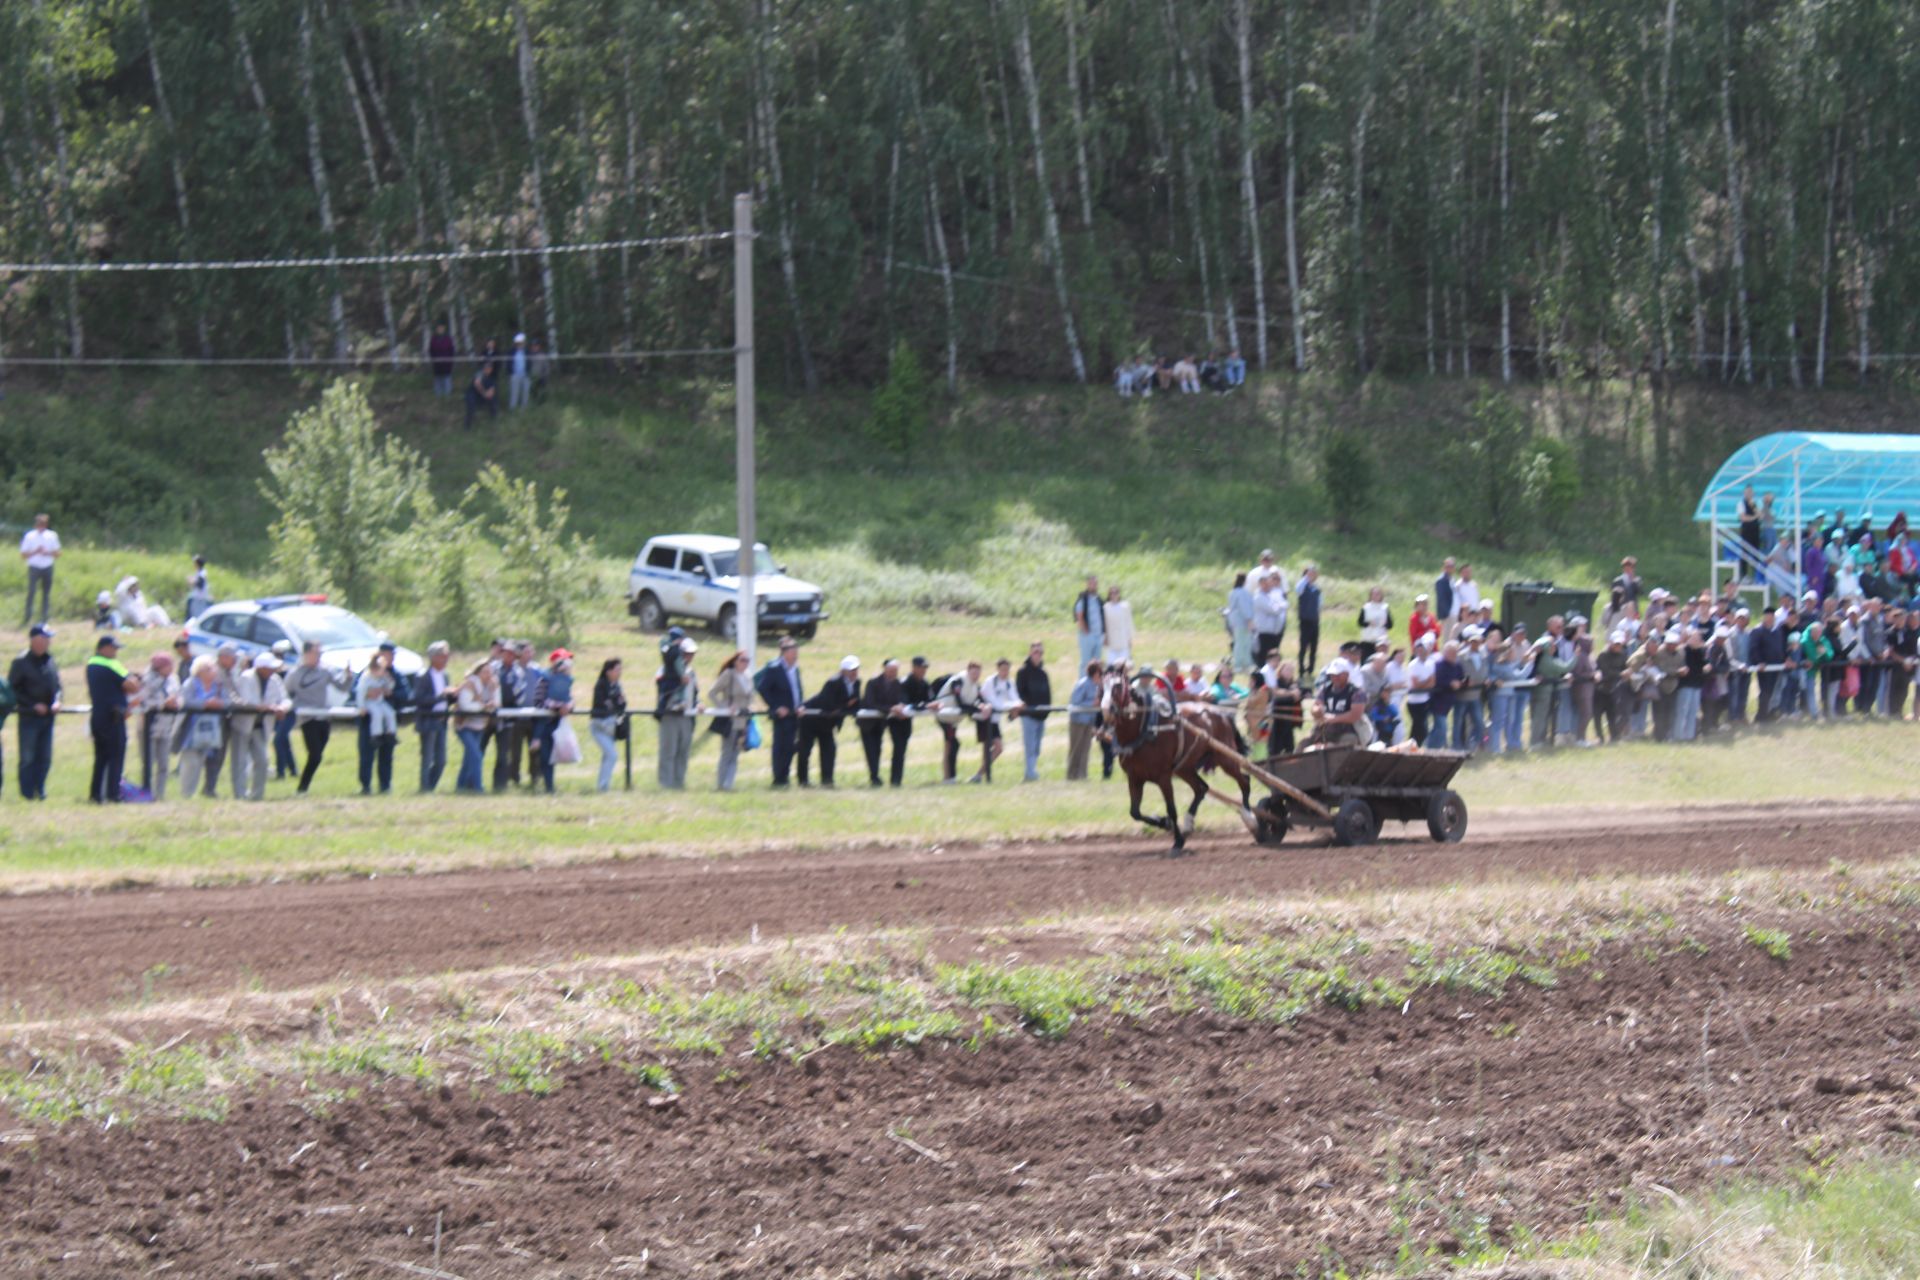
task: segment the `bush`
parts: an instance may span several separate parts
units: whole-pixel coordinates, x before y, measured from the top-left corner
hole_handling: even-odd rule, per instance
[[[414,450],[392,438],[382,438],[369,401],[359,383],[336,381],[325,390],[319,405],[294,414],[282,444],[264,452],[269,479],[261,484],[261,492],[277,513],[269,530],[274,567],[289,587],[336,592],[350,608],[370,604],[378,594],[396,600],[404,593],[410,568],[406,562],[411,540],[403,535],[424,510],[432,511],[428,465]]]
[[[1344,533],[1353,532],[1372,504],[1377,484],[1376,468],[1371,452],[1356,433],[1336,430],[1328,433],[1323,442],[1320,463],[1321,488],[1337,529]]]
[[[482,499],[491,499],[495,510],[485,532],[504,558],[504,567],[492,579],[498,583],[507,604],[550,639],[563,644],[572,640],[578,606],[594,599],[599,590],[591,543],[565,530],[571,512],[563,489],[552,490],[543,508],[537,484],[512,478],[498,464],[488,463],[468,491],[463,506]]]
[[[931,418],[931,386],[912,347],[904,339],[897,342],[891,353],[887,380],[874,393],[867,431],[875,443],[903,460],[926,438]]]

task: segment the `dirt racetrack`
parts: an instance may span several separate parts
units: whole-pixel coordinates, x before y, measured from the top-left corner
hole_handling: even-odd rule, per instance
[[[1057,1044],[1014,1035],[973,1050],[948,1042],[868,1058],[843,1047],[795,1063],[709,1058],[674,1065],[688,1088],[668,1106],[615,1066],[583,1065],[550,1097],[398,1084],[317,1109],[288,1090],[241,1096],[225,1121],[147,1121],[106,1132],[95,1122],[0,1136],[0,1270],[8,1274],[533,1277],[648,1275],[731,1277],[1323,1276],[1339,1261],[1365,1266],[1506,1240],[1518,1228],[1549,1236],[1730,1174],[1775,1174],[1860,1149],[1911,1149],[1920,1126],[1915,991],[1920,945],[1909,920],[1855,913],[1839,931],[1810,910],[1795,918],[1792,964],[1770,960],[1729,922],[1680,920],[1699,946],[1660,958],[1623,944],[1550,990],[1517,986],[1497,1000],[1438,993],[1367,1015],[1324,1010],[1284,1026],[1196,1016],[1086,1024]]]
[[[1563,811],[1478,819],[1461,845],[1434,845],[1421,829],[1389,827],[1381,844],[1367,849],[1331,849],[1323,837],[1292,836],[1279,848],[1256,847],[1222,809],[1179,861],[1160,857],[1163,841],[1151,836],[1057,842],[772,852],[720,859],[662,857],[614,863],[242,886],[27,894],[0,899],[0,1004],[21,1018],[122,1005],[141,996],[158,972],[168,998],[214,995],[238,989],[278,991],[338,980],[376,980],[649,952],[696,944],[772,940],[841,928],[1014,923],[1037,916],[1246,895],[1271,895],[1618,873],[1716,872],[1746,866],[1825,867],[1833,858],[1858,863],[1920,851],[1920,803]]]

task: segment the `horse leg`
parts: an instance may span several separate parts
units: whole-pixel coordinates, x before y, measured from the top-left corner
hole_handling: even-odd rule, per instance
[[[1143,814],[1141,807],[1144,790],[1144,781],[1129,774],[1128,779],[1131,803],[1131,817],[1144,824],[1159,829],[1165,829],[1164,822],[1160,817]]]
[[[1181,776],[1194,791],[1192,803],[1188,807],[1184,823],[1185,828],[1190,832],[1194,826],[1195,817],[1201,805],[1212,792],[1198,769],[1190,769]]]
[[[1180,824],[1171,776],[1167,776],[1157,781],[1168,811],[1164,829],[1169,830],[1174,836],[1174,846],[1170,852],[1170,856],[1179,856],[1183,853],[1187,830]]]

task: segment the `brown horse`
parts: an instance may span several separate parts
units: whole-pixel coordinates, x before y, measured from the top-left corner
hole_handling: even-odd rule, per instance
[[[1102,709],[1129,785],[1133,819],[1171,833],[1175,842],[1168,856],[1181,856],[1197,810],[1212,792],[1201,773],[1216,768],[1238,783],[1241,799],[1237,806],[1243,822],[1257,835],[1259,822],[1250,806],[1250,780],[1240,764],[1247,748],[1234,726],[1229,713],[1211,709],[1183,715],[1158,678],[1145,674],[1130,682],[1121,674],[1108,678]],[[1158,786],[1168,810],[1165,818],[1142,813],[1143,789],[1150,782]],[[1195,795],[1183,819],[1178,813],[1172,782],[1177,776],[1191,787]],[[1216,796],[1222,803],[1233,804],[1224,796]]]

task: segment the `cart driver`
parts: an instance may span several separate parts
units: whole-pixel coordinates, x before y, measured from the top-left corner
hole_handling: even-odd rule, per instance
[[[1366,746],[1373,740],[1372,730],[1366,716],[1365,696],[1360,684],[1354,680],[1352,665],[1345,659],[1336,659],[1327,670],[1328,680],[1313,704],[1315,727],[1307,746],[1355,745]]]

